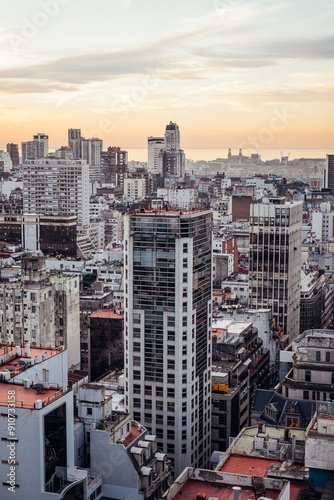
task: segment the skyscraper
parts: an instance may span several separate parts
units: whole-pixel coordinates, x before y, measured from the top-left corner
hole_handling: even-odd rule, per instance
[[[159,152],[165,148],[165,139],[162,137],[148,137],[148,164],[147,168],[150,173],[155,174],[159,173]]]
[[[184,211],[146,211],[142,210],[125,216],[125,384],[126,406],[136,420],[149,428],[158,438],[159,445],[170,457],[174,465],[175,477],[187,466],[205,466],[208,462],[210,451],[211,337],[212,214],[210,210]]]
[[[289,335],[291,340],[299,334],[300,312],[300,291],[302,206],[302,202],[288,202],[283,198],[271,198],[265,203],[255,203],[251,205],[250,214],[250,247],[249,274],[250,308],[254,309],[271,308],[275,325],[283,328],[284,333]]]
[[[185,172],[185,158],[184,151],[180,149],[180,133],[179,126],[175,123],[171,122],[166,126],[165,137],[165,149],[160,151],[159,156],[159,171],[162,175],[164,187],[168,187],[183,180]]]

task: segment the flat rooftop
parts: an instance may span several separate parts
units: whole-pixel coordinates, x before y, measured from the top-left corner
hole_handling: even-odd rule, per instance
[[[273,477],[277,474],[280,474],[276,471],[282,466],[282,462],[277,460],[258,458],[253,456],[231,455],[220,469],[221,472],[225,472],[250,476],[263,477]],[[300,491],[307,489],[307,485],[302,483],[302,478],[304,469],[300,467],[294,466],[293,469],[292,474],[294,473],[294,469],[299,470],[301,473],[300,481],[290,481],[290,500],[297,500],[299,496]],[[272,498],[271,496],[267,491],[267,497]],[[269,476],[267,475],[269,470]]]
[[[113,319],[118,319],[120,320],[124,318],[124,314],[119,314],[114,312],[114,309],[101,309],[97,311],[90,315],[90,318],[94,318]]]
[[[0,346],[0,372],[5,370],[9,370],[11,374],[11,378],[20,373],[26,368],[22,368],[19,363],[20,360],[25,360],[27,361],[33,359],[37,356],[42,357],[46,353],[48,359],[63,351],[59,348],[30,347],[30,355],[28,356],[25,355],[25,348],[21,346],[20,349],[20,355],[16,354],[15,345]]]
[[[42,393],[37,393],[36,389],[32,387],[28,389],[21,385],[15,385],[10,383],[0,382],[0,406],[8,408],[8,390],[15,390],[15,400],[10,401],[15,403],[15,408],[20,408],[33,409],[36,401],[41,400],[43,407],[51,403],[63,395],[67,391],[62,389],[58,390],[54,389],[44,389]]]
[[[189,479],[172,499],[179,499],[177,500],[188,499],[195,500],[198,493],[205,493],[207,499],[214,498],[218,500],[234,500],[234,491],[231,485],[227,485]],[[245,486],[247,487],[241,487],[239,494],[239,500],[256,500],[254,488]],[[272,500],[277,500],[281,491],[279,490],[269,490],[268,488],[266,495]]]
[[[6,345],[0,347],[0,372],[10,373],[10,377],[9,381],[0,382],[0,406],[8,407],[8,390],[15,390],[15,408],[27,408],[32,409],[37,400],[42,400],[43,407],[59,398],[67,391],[67,387],[57,386],[57,388],[47,389],[43,389],[42,393],[38,393],[35,387],[26,388],[22,385],[12,383],[13,378],[24,371],[32,365],[22,366],[18,363],[21,360],[27,361],[32,360],[39,355],[43,363],[42,355],[47,354],[47,360],[63,351],[61,348],[30,347],[30,356],[25,356],[25,346],[20,346],[20,354],[16,353],[16,345]],[[50,382],[51,387],[56,387],[56,385]]]

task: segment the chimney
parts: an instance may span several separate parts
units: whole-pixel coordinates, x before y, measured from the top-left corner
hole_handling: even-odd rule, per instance
[[[234,500],[238,500],[239,496],[239,491],[240,493],[241,488],[237,486],[235,486],[232,488],[234,491]]]

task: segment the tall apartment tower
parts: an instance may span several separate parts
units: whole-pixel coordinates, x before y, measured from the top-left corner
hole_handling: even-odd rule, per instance
[[[73,155],[74,159],[81,159],[82,157],[82,144],[81,129],[68,129],[68,147],[73,151]]]
[[[15,167],[19,166],[19,153],[18,144],[8,143],[7,146],[7,153],[10,155],[12,162],[13,167]]]
[[[184,151],[180,149],[180,131],[178,125],[175,123],[171,122],[166,126],[165,137],[165,149],[160,151],[159,156],[159,173],[161,173],[163,180],[163,185],[158,187],[169,187],[183,180],[185,172],[185,158]]]
[[[165,141],[164,137],[154,137],[150,136],[152,137],[148,137],[148,166],[147,168],[149,173],[155,174],[159,174],[159,154],[161,150],[164,150],[165,146]]]
[[[91,138],[89,139],[82,139],[82,158],[91,166],[97,166],[101,165],[101,159],[102,147],[103,143],[101,139],[95,138]]]
[[[89,167],[84,160],[66,160],[45,159],[41,160],[27,160],[23,165],[23,179],[24,183],[23,194],[23,207],[24,213],[58,216],[71,216],[75,215],[78,219],[78,226],[85,226],[89,224]]]
[[[48,146],[48,136],[43,133],[39,133],[34,135],[32,141],[23,142],[21,143],[22,155],[22,162],[28,159],[41,159],[45,158],[48,154],[49,149]]]
[[[332,195],[334,194],[334,155],[332,154],[326,156],[326,160],[325,181],[325,187],[331,189]]]
[[[166,150],[180,150],[180,131],[179,126],[175,123],[171,122],[166,126],[165,135],[165,142]]]
[[[212,214],[210,210],[184,211],[141,211],[125,215],[125,392],[127,409],[132,413],[134,418],[148,428],[158,439],[158,445],[173,461],[175,478],[187,466],[202,467],[207,465],[210,453],[211,336],[212,238]]]
[[[268,202],[252,204],[250,210],[250,250],[249,271],[250,309],[272,308],[273,318],[276,326],[283,328],[284,333],[289,335],[291,341],[299,334],[300,314],[301,247],[302,207],[302,202],[288,202],[284,198],[269,198]]]

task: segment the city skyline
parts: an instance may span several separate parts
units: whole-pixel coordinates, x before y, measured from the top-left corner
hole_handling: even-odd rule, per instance
[[[129,148],[145,147],[148,136],[160,136],[163,132],[162,124],[174,121],[181,127],[183,147],[236,147],[285,148],[311,146],[321,148],[330,147],[333,134],[333,46],[332,25],[334,9],[330,1],[312,2],[243,2],[239,0],[213,0],[207,3],[185,1],[181,5],[174,0],[157,8],[153,0],[144,0],[139,4],[129,0],[118,0],[112,3],[101,0],[98,9],[90,1],[66,0],[44,0],[27,3],[19,0],[13,5],[7,5],[4,14],[4,27],[0,35],[2,69],[0,91],[3,97],[0,122],[3,143],[27,141],[33,131],[42,130],[51,137],[51,148],[66,144],[66,129],[80,127],[85,137],[98,137],[110,144],[121,144]]]

